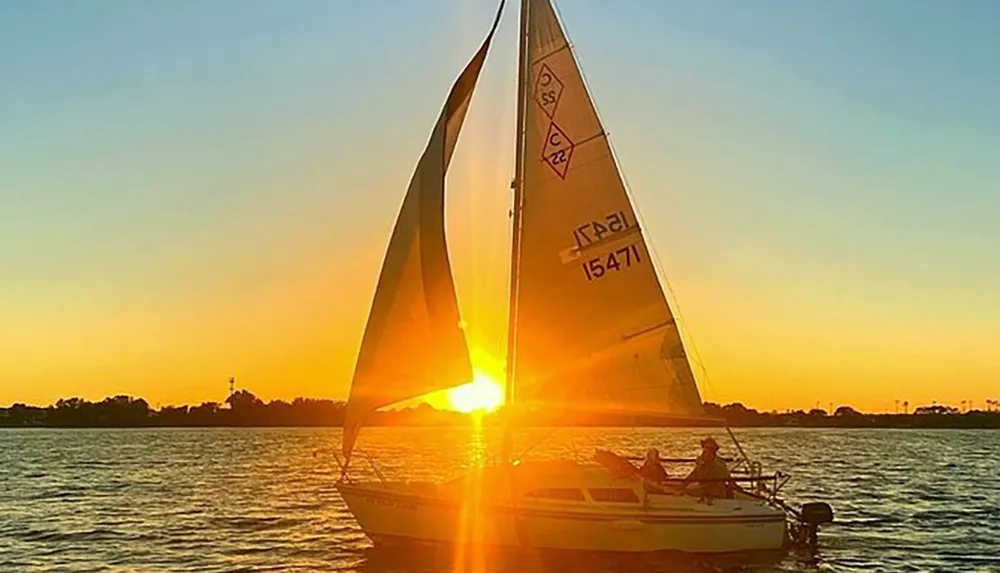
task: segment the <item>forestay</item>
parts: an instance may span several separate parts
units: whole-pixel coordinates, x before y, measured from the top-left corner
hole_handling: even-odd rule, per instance
[[[594,412],[627,412],[676,415],[701,415],[701,401],[684,348],[610,147],[564,32],[548,0],[528,1],[528,69],[522,88],[527,90],[522,146],[523,166],[520,253],[515,275],[516,305],[512,312],[515,323],[514,400],[519,405],[582,409]]]
[[[489,35],[455,83],[412,177],[386,253],[358,357],[346,410],[342,449],[346,457],[350,457],[364,415],[378,408],[441,389],[459,385],[473,380],[466,338],[462,330],[445,237],[444,212],[444,186],[445,176],[481,69],[502,10],[502,4]]]

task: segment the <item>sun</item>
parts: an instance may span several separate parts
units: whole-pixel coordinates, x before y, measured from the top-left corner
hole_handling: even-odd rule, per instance
[[[474,375],[473,381],[449,390],[447,396],[452,409],[466,413],[477,411],[492,411],[498,408],[503,402],[503,389],[490,375],[477,371]]]

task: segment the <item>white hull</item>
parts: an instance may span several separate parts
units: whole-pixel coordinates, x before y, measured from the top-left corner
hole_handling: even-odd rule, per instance
[[[545,500],[523,497],[515,504],[510,499],[493,502],[487,499],[489,489],[466,488],[465,494],[449,493],[429,484],[421,488],[410,484],[377,483],[339,484],[338,490],[363,530],[376,544],[402,542],[416,543],[485,545],[520,549],[625,552],[677,551],[699,553],[714,553],[781,549],[785,539],[786,523],[784,513],[759,501],[750,499],[719,499],[709,504],[695,497],[678,495],[644,495],[645,502],[596,502],[589,494],[582,500]]]

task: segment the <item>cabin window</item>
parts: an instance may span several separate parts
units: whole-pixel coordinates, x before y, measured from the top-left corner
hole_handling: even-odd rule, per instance
[[[525,497],[540,499],[552,499],[578,501],[584,501],[584,497],[581,490],[572,488],[544,488],[531,491],[525,494]]]
[[[594,488],[589,490],[591,498],[596,502],[627,502],[638,503],[639,499],[632,489],[622,488]]]

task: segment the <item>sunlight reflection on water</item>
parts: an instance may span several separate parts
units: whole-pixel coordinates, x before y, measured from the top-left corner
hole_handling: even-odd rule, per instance
[[[793,501],[828,500],[834,505],[838,523],[823,531],[817,555],[784,555],[751,565],[662,556],[653,559],[636,557],[560,556],[559,560],[488,555],[460,561],[455,555],[398,554],[375,550],[359,530],[333,487],[338,471],[330,453],[339,446],[339,429],[141,429],[133,430],[0,430],[0,571],[339,571],[440,573],[457,569],[480,571],[722,571],[909,570],[1000,571],[1000,544],[995,529],[1000,520],[1000,433],[993,431],[927,431],[764,429],[739,431],[742,443],[767,466],[793,474],[785,496]],[[455,476],[464,469],[495,461],[500,441],[494,428],[376,428],[363,430],[360,447],[374,455],[388,478],[437,479]],[[518,437],[518,452],[534,444],[528,457],[542,459],[558,456],[586,457],[597,447],[624,449],[634,455],[655,444],[665,456],[696,454],[702,430],[666,429],[567,429],[530,431]],[[371,472],[365,463],[356,464],[358,473]]]

